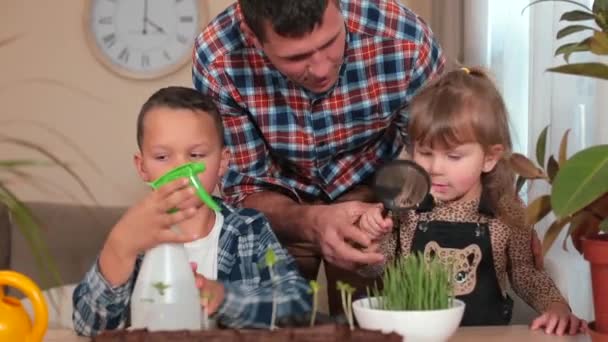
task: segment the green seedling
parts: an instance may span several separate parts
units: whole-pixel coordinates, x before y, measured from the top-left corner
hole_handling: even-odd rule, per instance
[[[337,281],[336,285],[341,294],[342,306],[351,330],[354,330],[354,321],[352,307],[352,296],[356,290],[356,289],[349,284],[341,281]]]
[[[272,284],[272,307],[271,320],[270,329],[271,331],[275,329],[276,311],[276,294],[275,277],[273,268],[276,263],[277,259],[275,252],[271,249],[268,249],[265,254],[265,259],[266,267],[268,267],[269,272]]]
[[[313,296],[313,304],[310,322],[310,326],[313,327],[315,323],[316,318],[316,314],[318,307],[318,293],[320,289],[320,285],[314,280],[309,281],[309,288],[310,286],[308,293],[311,293]]]

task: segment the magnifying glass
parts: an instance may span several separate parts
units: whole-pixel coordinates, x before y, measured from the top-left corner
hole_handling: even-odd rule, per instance
[[[430,177],[426,171],[418,164],[410,160],[395,160],[382,165],[376,173],[372,181],[372,188],[377,200],[383,204],[386,210],[396,213],[416,208],[422,203],[430,192],[431,182]]]

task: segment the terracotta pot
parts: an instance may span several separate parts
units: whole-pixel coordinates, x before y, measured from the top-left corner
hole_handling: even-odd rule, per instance
[[[583,246],[583,253],[586,260],[590,262],[591,272],[595,318],[595,327],[597,331],[604,334],[608,334],[608,234],[596,235],[583,238],[582,242]]]
[[[592,322],[590,323],[589,324],[589,334],[591,338],[592,342],[608,342],[608,333],[602,333],[596,330],[595,323],[596,322]]]

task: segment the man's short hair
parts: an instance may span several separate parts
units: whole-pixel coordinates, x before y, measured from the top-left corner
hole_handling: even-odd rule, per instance
[[[264,24],[268,21],[275,32],[281,36],[290,37],[299,37],[307,33],[312,32],[315,26],[322,23],[322,19],[329,2],[334,1],[339,8],[339,0],[238,0],[242,13],[247,24],[259,40],[263,42],[266,37],[266,33],[264,29]]]

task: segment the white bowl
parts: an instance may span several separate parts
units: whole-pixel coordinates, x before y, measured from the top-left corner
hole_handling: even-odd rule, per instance
[[[465,303],[455,298],[451,308],[439,310],[415,311],[392,311],[376,309],[378,298],[363,298],[353,302],[353,310],[360,327],[371,330],[379,330],[385,333],[396,332],[404,337],[404,341],[411,342],[441,342],[446,341],[453,335],[460,324],[465,308]]]

